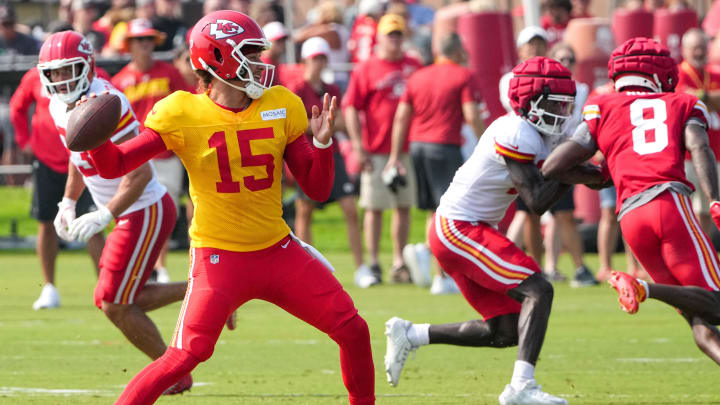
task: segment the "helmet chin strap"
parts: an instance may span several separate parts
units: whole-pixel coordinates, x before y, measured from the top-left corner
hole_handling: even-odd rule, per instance
[[[221,81],[229,86],[246,93],[246,95],[252,99],[258,99],[264,94],[264,90],[265,89],[253,82],[248,82],[245,87],[241,87],[233,84],[227,81],[216,74],[212,68],[208,66],[201,58],[200,61],[207,72],[209,72],[212,76]]]

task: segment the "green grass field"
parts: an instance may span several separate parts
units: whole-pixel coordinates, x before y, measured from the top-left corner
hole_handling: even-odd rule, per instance
[[[584,289],[573,289],[557,284],[550,325],[535,377],[546,391],[566,397],[573,404],[701,404],[720,403],[720,396],[713,382],[720,377],[717,366],[695,348],[688,326],[671,308],[656,302],[644,303],[637,315],[629,316],[618,309],[615,293],[606,286]],[[91,302],[95,276],[85,252],[62,252],[58,262],[58,287],[62,295],[62,308],[35,312],[30,307],[41,288],[39,264],[33,252],[0,252],[0,404],[110,404],[133,375],[150,361],[130,345]],[[439,345],[423,347],[409,360],[397,389],[386,384],[382,361],[385,350],[384,322],[394,314],[418,322],[458,322],[478,316],[460,296],[434,296],[415,286],[382,285],[365,291],[352,286],[352,261],[347,248],[342,217],[335,206],[317,214],[316,244],[338,268],[337,276],[346,287],[370,327],[376,371],[376,391],[379,404],[497,404],[497,397],[511,376],[516,350],[464,348]],[[193,391],[181,396],[160,398],[158,404],[341,404],[347,402],[339,368],[337,347],[329,338],[267,303],[253,300],[238,311],[238,329],[222,333],[213,357],[195,370]],[[173,331],[180,303],[150,313],[165,337]],[[176,281],[185,278],[188,264],[186,252],[173,252],[169,258],[171,275]],[[412,241],[421,241],[423,216],[415,213]],[[588,265],[597,268],[596,256],[588,254]],[[623,256],[614,257],[618,268],[624,268]],[[563,261],[560,268],[569,273],[571,263]],[[26,215],[27,206],[17,204],[23,209],[14,215]],[[0,218],[11,217],[5,207]],[[8,232],[0,226],[0,236]],[[391,259],[385,254],[386,268]]]

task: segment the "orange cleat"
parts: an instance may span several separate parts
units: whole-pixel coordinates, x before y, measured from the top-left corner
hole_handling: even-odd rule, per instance
[[[187,374],[180,379],[180,380],[170,387],[165,391],[164,391],[162,395],[171,395],[180,394],[186,391],[189,391],[193,384],[193,380],[192,379],[191,374]]]
[[[645,290],[636,279],[626,273],[613,271],[612,276],[608,281],[612,287],[616,290],[619,296],[618,300],[622,309],[629,314],[635,314],[639,308],[639,303],[644,301],[646,298],[646,294]]]

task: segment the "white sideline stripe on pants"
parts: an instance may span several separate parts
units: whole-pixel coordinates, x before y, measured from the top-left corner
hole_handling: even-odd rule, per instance
[[[125,291],[127,283],[132,271],[132,268],[136,261],[142,246],[142,242],[145,238],[149,224],[148,215],[148,209],[147,207],[143,209],[143,224],[142,228],[141,233],[136,244],[132,255],[124,272],[124,277],[116,293],[116,296],[113,303],[118,304],[121,302],[123,292]]]
[[[176,349],[182,349],[182,332],[184,325],[184,318],[186,314],[188,303],[192,292],[193,284],[194,279],[192,275],[195,265],[196,261],[195,248],[191,248],[190,252],[191,256],[191,263],[189,271],[189,276],[187,290],[186,294],[178,320],[176,327],[177,331],[177,337],[175,343]]]
[[[440,221],[440,215],[436,215],[436,233],[441,242],[450,250],[472,262],[492,278],[501,283],[506,284],[516,284],[520,282],[517,280],[509,279],[501,276],[487,268],[487,266],[472,255],[465,251],[455,246],[448,240],[444,237],[442,230],[442,225]]]
[[[689,221],[693,221],[693,219],[688,219],[678,198],[685,198],[686,206],[691,207],[689,200],[687,197],[671,191],[670,193],[672,196],[680,215],[693,243],[701,270],[704,278],[707,284],[717,291],[718,287],[710,276],[700,245],[704,243],[706,250],[708,247],[704,240],[698,240],[693,231]],[[711,258],[715,255],[714,247],[709,250]],[[702,233],[702,228],[701,228],[693,222],[697,229]]]

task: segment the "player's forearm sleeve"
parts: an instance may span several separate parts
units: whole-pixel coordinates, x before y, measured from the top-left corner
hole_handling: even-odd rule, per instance
[[[284,154],[284,158],[288,166],[296,180],[308,197],[319,202],[324,202],[329,198],[334,180],[334,167],[333,148],[318,149],[310,145],[305,136],[300,136],[294,141],[287,145]]]
[[[120,177],[130,172],[149,160],[156,155],[167,150],[162,138],[153,130],[146,128],[137,136],[121,144],[117,145],[109,140],[97,148],[89,152],[94,166],[97,170],[100,176],[104,178],[115,178]]]

